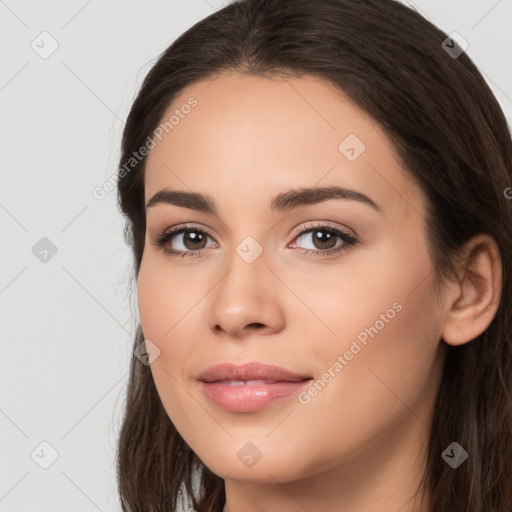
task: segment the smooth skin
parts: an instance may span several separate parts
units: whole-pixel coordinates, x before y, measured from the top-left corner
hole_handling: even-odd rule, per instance
[[[399,162],[391,142],[379,125],[327,82],[312,77],[272,78],[225,72],[216,78],[191,84],[173,102],[163,120],[193,96],[199,104],[160,140],[147,157],[145,181],[145,202],[162,189],[204,193],[215,201],[217,215],[161,202],[147,209],[146,243],[138,278],[138,304],[144,336],[158,346],[160,353],[150,367],[165,410],[188,445],[213,472],[226,480],[226,512],[340,512],[428,512],[428,501],[421,505],[413,496],[421,476],[431,416],[440,381],[446,344],[460,345],[471,341],[489,326],[497,310],[501,288],[501,262],[494,240],[482,234],[467,245],[458,280],[445,284],[441,298],[434,297],[433,268],[426,246],[425,197]],[[312,376],[317,382],[365,329],[376,323],[396,302],[403,306],[355,356],[305,405],[295,395],[281,399],[258,411],[247,413],[228,412],[211,403],[200,390],[197,375],[216,363],[260,361]],[[370,197],[382,210],[354,200],[332,199],[282,212],[271,212],[270,199],[293,188],[334,186],[348,187]],[[316,227],[336,228],[356,236],[360,242],[334,253],[345,242],[339,237],[327,250],[311,232],[311,222]],[[175,235],[166,247],[196,255],[169,256],[154,242],[167,228],[192,223],[192,231]],[[353,162],[338,148],[341,142],[354,133],[366,148]],[[250,264],[237,253],[237,247],[250,235],[264,251]],[[262,455],[250,468],[236,454],[250,441]],[[197,229],[206,233],[200,252],[190,241]],[[314,249],[324,252],[324,256],[306,252]]]

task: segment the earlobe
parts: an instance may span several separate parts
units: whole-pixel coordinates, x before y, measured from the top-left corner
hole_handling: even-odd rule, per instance
[[[442,338],[449,345],[458,346],[473,340],[486,330],[494,318],[499,306],[502,288],[502,268],[500,252],[494,239],[488,235],[482,234],[470,240],[466,246],[463,260],[459,268],[459,282],[450,285],[453,293],[447,293],[445,322],[443,327]]]

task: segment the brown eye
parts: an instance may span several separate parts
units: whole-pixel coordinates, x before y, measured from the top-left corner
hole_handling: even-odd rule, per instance
[[[183,234],[182,242],[185,247],[190,250],[196,250],[204,248],[207,237],[208,236],[199,231],[187,230],[183,230],[182,232],[177,234]],[[177,235],[174,234],[172,238],[173,238]]]
[[[205,232],[197,228],[191,227],[179,227],[174,229],[168,230],[159,236],[154,243],[166,253],[172,255],[188,256],[199,255],[199,252],[207,247],[208,238],[212,238]]]
[[[338,235],[332,232],[325,230],[315,230],[311,231],[312,239],[313,243],[317,249],[322,250],[326,250],[334,248],[336,246],[337,240]]]
[[[307,247],[302,247],[307,253],[311,253],[317,255],[328,255],[348,248],[358,243],[358,239],[352,235],[340,230],[326,226],[319,226],[312,229],[308,229],[300,233],[296,237],[297,242],[293,242],[293,247],[298,247],[298,241],[302,240],[301,244],[308,243],[313,246]]]

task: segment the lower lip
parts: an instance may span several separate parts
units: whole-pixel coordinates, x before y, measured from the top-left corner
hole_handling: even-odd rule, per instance
[[[263,408],[275,401],[292,395],[304,387],[311,379],[295,382],[278,382],[266,384],[258,384],[233,386],[217,382],[208,383],[200,381],[201,389],[213,403],[227,411],[234,412],[252,412]]]

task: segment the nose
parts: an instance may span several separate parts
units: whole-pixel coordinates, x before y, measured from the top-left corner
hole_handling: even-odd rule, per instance
[[[236,254],[231,261],[231,266],[208,296],[210,301],[209,305],[208,320],[209,328],[213,330],[215,335],[240,339],[258,332],[262,335],[275,334],[284,328],[284,322],[285,318],[282,301],[283,293],[283,285],[267,266],[266,258],[262,255],[250,264]]]

